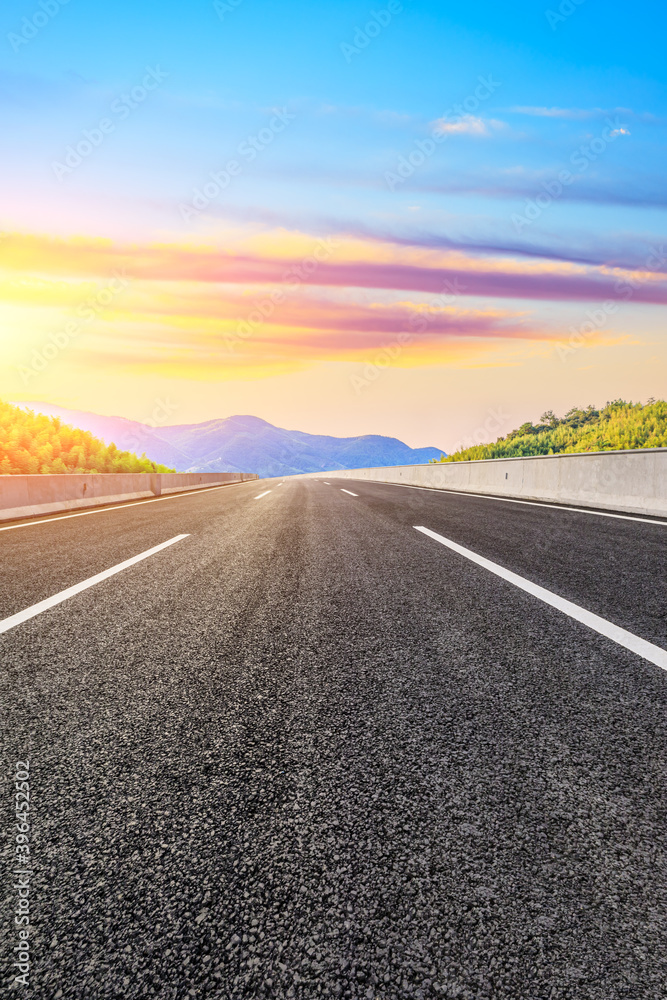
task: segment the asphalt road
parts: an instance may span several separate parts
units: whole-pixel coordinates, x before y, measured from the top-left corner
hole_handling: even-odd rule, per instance
[[[657,645],[667,649],[667,525],[360,482],[331,479],[249,483],[0,531],[0,618],[6,618],[180,534],[187,537],[0,635],[3,766],[2,823],[6,859],[13,852],[14,761],[29,759],[31,780],[30,984],[16,994],[48,1000],[127,998],[459,998],[467,1000],[665,1000],[667,993],[666,734],[667,672],[414,529],[422,525]],[[9,865],[1,933],[5,957],[16,944],[14,883]]]

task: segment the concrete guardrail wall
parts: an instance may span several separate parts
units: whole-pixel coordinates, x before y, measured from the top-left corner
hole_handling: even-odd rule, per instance
[[[667,515],[667,448],[594,452],[394,467],[348,470],[309,474],[318,478],[341,477],[507,497],[529,499],[618,511],[656,515]]]
[[[118,502],[258,479],[255,473],[130,473],[116,474],[0,475],[0,521],[51,513],[79,508],[85,508]]]

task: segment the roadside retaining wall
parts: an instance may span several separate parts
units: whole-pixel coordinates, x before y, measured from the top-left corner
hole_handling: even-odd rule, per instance
[[[438,489],[537,500],[625,512],[659,515],[667,515],[667,448],[596,452],[393,467],[335,471],[310,475],[319,478],[345,478],[430,487]]]
[[[73,509],[93,507],[118,502],[259,479],[254,473],[139,473],[133,474],[0,475],[0,521],[46,514]]]

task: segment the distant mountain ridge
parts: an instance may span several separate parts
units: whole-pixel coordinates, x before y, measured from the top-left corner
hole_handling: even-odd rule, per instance
[[[279,428],[255,416],[235,416],[210,420],[203,423],[154,427],[120,417],[109,417],[38,402],[16,404],[60,419],[67,423],[91,432],[108,444],[112,442],[120,449],[146,454],[151,460],[183,471],[208,472],[255,472],[264,477],[368,467],[426,463],[432,459],[439,459],[444,451],[433,447],[413,449],[397,439],[380,435],[340,438]]]

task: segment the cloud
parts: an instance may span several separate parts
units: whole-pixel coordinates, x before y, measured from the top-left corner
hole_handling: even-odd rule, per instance
[[[399,365],[439,364],[481,355],[509,341],[526,348],[563,339],[563,323],[540,317],[533,308],[473,303],[471,299],[501,298],[596,303],[617,297],[622,272],[551,261],[494,260],[461,252],[433,250],[372,241],[333,239],[328,254],[317,259],[316,248],[327,244],[299,233],[260,235],[237,247],[173,244],[117,245],[108,240],[79,239],[63,240],[14,233],[1,242],[0,303],[18,342],[37,346],[76,317],[78,309],[119,271],[129,280],[123,294],[102,309],[73,348],[72,363],[91,367],[103,357],[118,371],[136,369],[194,379],[257,378],[326,361],[364,361],[389,344],[401,344]],[[634,301],[667,303],[667,282],[650,273],[637,276],[630,298]]]
[[[595,119],[601,119],[615,115],[621,115],[632,120],[654,125],[667,125],[667,117],[654,115],[650,112],[636,112],[629,108],[621,107],[616,107],[612,109],[594,108],[568,108],[537,106],[512,106],[506,112],[534,117],[551,118],[575,121],[581,121]]]
[[[515,106],[508,109],[509,112],[519,114],[535,117],[539,117],[556,118],[570,120],[585,120],[600,117],[612,113],[612,112],[597,108],[591,109],[567,108],[536,106]],[[617,113],[622,109],[615,109]]]
[[[480,195],[490,198],[534,197],[541,193],[540,182],[556,178],[561,170],[572,167],[571,156],[576,153],[575,142],[562,145],[561,154],[553,153],[550,168],[530,169],[519,163],[504,167],[464,165],[460,167],[450,158],[446,165],[440,165],[434,157],[429,167],[415,173],[407,179],[401,189],[414,199],[417,192],[458,195]],[[636,163],[623,162],[614,157],[614,162],[598,160],[595,165],[596,174],[579,175],[576,182],[563,191],[562,200],[594,204],[664,208],[667,204],[667,194],[662,175],[639,170]],[[356,171],[345,168],[321,167],[314,170],[309,163],[273,164],[265,166],[257,165],[254,174],[267,180],[318,186],[320,190],[343,187],[386,191],[386,180],[382,172]],[[271,208],[236,210],[238,217],[244,217],[241,212],[255,213],[247,216],[268,221],[275,213],[276,198]],[[212,204],[207,208],[208,215],[231,216],[234,210],[231,204],[220,206]],[[291,208],[293,218],[298,215],[299,209]],[[615,126],[626,128],[626,124],[615,122]],[[477,133],[477,139],[489,138]]]
[[[296,102],[294,106],[304,108],[319,117],[331,117],[364,119],[389,128],[402,128],[413,127],[420,123],[420,119],[415,115],[388,109],[377,109],[360,106],[352,106],[328,104],[321,104],[314,107],[311,101]]]
[[[438,213],[429,212],[426,205],[406,205],[409,211],[425,210],[423,216],[406,218],[400,213],[383,224],[376,220],[366,223],[355,218],[335,217],[280,207],[267,208],[237,204],[212,207],[211,214],[218,220],[259,224],[265,229],[286,229],[323,235],[335,232],[344,233],[346,237],[406,247],[461,251],[465,253],[533,258],[580,264],[614,266],[628,270],[641,269],[650,257],[653,271],[667,271],[667,258],[659,240],[650,243],[645,234],[639,235],[630,232],[595,236],[576,230],[567,230],[558,236],[551,232],[539,232],[535,228],[530,235],[518,236],[508,230],[507,234],[486,234],[477,222],[475,229],[481,230],[477,236],[473,231],[466,237],[459,237],[437,229]],[[503,172],[517,186],[505,192],[505,197],[534,196],[542,181],[551,179],[554,173],[543,171],[529,171],[524,167],[514,167]],[[419,222],[427,213],[432,229]]]
[[[556,261],[494,260],[471,254],[403,247],[388,243],[336,239],[318,240],[298,234],[284,233],[258,239],[252,248],[233,252],[218,247],[174,244],[118,245],[106,240],[60,240],[19,234],[9,235],[0,243],[0,265],[9,271],[55,278],[109,280],[114,271],[124,269],[132,280],[146,282],[192,282],[204,285],[239,286],[262,285],[417,292],[435,295],[442,294],[444,287],[456,287],[467,297],[593,302],[620,297],[619,286],[630,277],[637,284],[631,296],[633,302],[667,304],[667,279],[650,266],[633,272],[597,266],[567,264]]]
[[[431,127],[440,134],[457,135],[487,136],[504,127],[504,123],[494,119],[483,119],[471,114],[467,114],[455,119],[442,118],[431,123]]]
[[[214,292],[171,289],[146,294],[143,290],[134,295],[128,295],[114,312],[115,317],[155,319],[159,317],[178,328],[190,324],[200,331],[219,332],[223,326],[234,331],[240,328],[256,331],[255,337],[267,343],[343,344],[350,349],[361,349],[383,342],[387,335],[409,330],[414,341],[431,341],[443,338],[484,338],[541,339],[554,334],[529,322],[524,312],[515,310],[474,309],[406,301],[388,303],[379,301],[363,302],[337,301],[320,294],[312,295],[303,290],[293,293],[278,305],[272,298],[273,287],[260,287],[251,295],[225,294]]]
[[[422,178],[410,178],[404,187],[415,197],[415,192],[439,194],[462,195],[475,194],[490,198],[534,198],[543,193],[543,182],[552,182],[563,168],[571,169],[571,162],[567,160],[563,163],[555,163],[551,169],[529,170],[519,167],[497,171],[492,170],[458,176],[449,171],[442,181],[430,176]],[[606,177],[598,173],[594,178],[591,172],[588,177],[577,175],[576,182],[564,188],[560,197],[562,201],[601,205],[663,208],[667,206],[667,191],[659,178],[617,169],[615,178]]]

